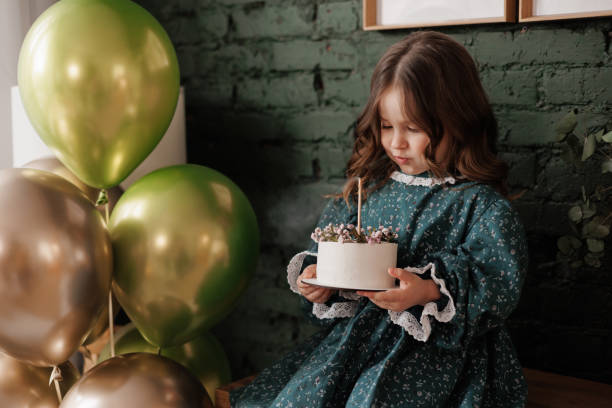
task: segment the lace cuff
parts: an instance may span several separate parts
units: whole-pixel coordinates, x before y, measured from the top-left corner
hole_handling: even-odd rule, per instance
[[[348,317],[355,315],[358,305],[359,296],[352,292],[340,290],[339,295],[352,301],[346,302],[336,302],[329,306],[325,304],[314,303],[312,311],[313,315],[320,319],[326,319]],[[302,270],[303,263],[307,256],[317,256],[317,253],[305,251],[295,255],[290,261],[287,270],[287,278],[290,288],[293,292],[301,295],[297,286],[297,279]]]
[[[312,312],[318,319],[327,319],[340,318],[351,317],[355,315],[357,310],[358,305],[358,301],[351,301],[347,302],[338,302],[334,303],[329,306],[325,304],[315,303],[314,302]]]
[[[421,315],[420,321],[411,313],[407,311],[399,312],[389,311],[390,319],[396,324],[402,327],[418,341],[427,341],[431,333],[431,325],[429,316],[433,316],[438,322],[449,322],[454,316],[456,312],[453,299],[448,290],[443,279],[438,278],[435,273],[435,265],[431,263],[422,268],[417,268],[407,267],[403,269],[420,275],[431,269],[431,277],[434,282],[439,285],[441,294],[447,296],[449,300],[445,308],[441,311],[438,310],[438,306],[436,302],[430,302],[425,305]]]
[[[296,294],[300,294],[297,284],[297,279],[302,271],[302,267],[304,260],[307,256],[317,256],[317,253],[312,252],[308,251],[304,251],[297,254],[291,259],[288,265],[287,270],[287,279],[291,290]]]

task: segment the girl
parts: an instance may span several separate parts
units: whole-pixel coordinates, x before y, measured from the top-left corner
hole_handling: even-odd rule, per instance
[[[399,227],[398,267],[388,271],[401,282],[399,288],[381,292],[348,293],[305,284],[302,279],[316,276],[316,246],[293,257],[288,268],[290,289],[302,295],[313,316],[329,326],[272,367],[263,371],[252,384],[231,393],[232,407],[524,407],[527,386],[504,322],[517,304],[527,267],[527,247],[521,222],[504,196],[507,167],[495,156],[496,122],[473,61],[465,49],[448,36],[433,32],[416,32],[389,48],[374,70],[369,100],[357,123],[353,153],[347,165],[349,181],[342,194],[329,202],[317,225],[356,223],[355,175],[361,177],[368,193],[362,208],[362,225]]]

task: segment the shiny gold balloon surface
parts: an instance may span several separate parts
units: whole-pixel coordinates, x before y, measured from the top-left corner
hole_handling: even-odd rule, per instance
[[[199,165],[179,165],[158,170],[145,176],[132,185],[117,203],[109,225],[115,258],[113,290],[120,304],[148,342],[156,346],[167,347],[182,344],[196,337],[227,314],[246,285],[256,265],[259,248],[259,235],[255,214],[246,196],[230,179],[213,170]]]
[[[202,384],[183,366],[167,358],[147,353],[134,353],[114,357],[96,366],[84,374],[80,381],[72,387],[61,404],[61,408],[105,407],[122,408],[152,407],[157,408],[213,408],[212,403]]]
[[[0,169],[0,272],[0,350],[13,357],[40,366],[52,366],[66,361],[84,340],[101,312],[107,299],[112,273],[112,250],[108,233],[101,215],[81,191],[63,178],[48,172],[31,169]]]
[[[80,189],[88,197],[91,202],[95,205],[98,199],[100,190],[89,186],[84,183],[69,170],[57,159],[52,157],[48,157],[35,160],[28,163],[23,166],[25,168],[31,168],[50,172],[62,177],[69,181]],[[109,215],[110,215],[117,201],[123,193],[123,189],[118,186],[112,188],[107,191],[107,195],[109,203]],[[101,214],[105,217],[105,206],[102,205],[97,207]]]
[[[49,384],[52,368],[35,367],[14,359],[0,352],[0,407],[7,408],[57,408],[59,403],[54,384]],[[63,379],[59,381],[61,394],[65,395],[72,386],[79,378],[78,370],[68,361],[59,366]]]
[[[167,129],[174,113],[179,93],[179,70],[175,51],[164,29],[146,10],[129,0],[62,0],[50,7],[35,21],[24,40],[19,57],[18,78],[20,92],[26,112],[38,134],[64,164],[86,184],[99,188],[107,188],[115,186],[129,175],[152,151]]]
[[[180,346],[160,350],[161,355],[170,358],[188,368],[203,384],[214,403],[215,389],[230,382],[231,376],[229,362],[221,345],[211,333],[206,333],[193,340]],[[124,354],[136,352],[143,352],[157,354],[158,348],[148,343],[131,323],[122,329],[121,333],[117,333],[115,348],[116,354]],[[110,345],[107,345],[100,354],[99,363],[110,358]]]
[[[48,171],[64,178],[79,188],[95,206],[100,193],[100,190],[87,185],[80,180],[57,159],[52,157],[47,158],[43,158],[32,161],[22,167]],[[86,345],[91,343],[97,339],[108,327],[108,305],[106,305],[103,312],[99,317],[90,333],[84,343]],[[118,200],[123,193],[123,189],[118,186],[107,190],[108,206],[109,217],[115,205]],[[106,209],[104,204],[96,207],[105,219],[106,216]],[[118,314],[119,308],[118,303],[114,299],[114,315]]]

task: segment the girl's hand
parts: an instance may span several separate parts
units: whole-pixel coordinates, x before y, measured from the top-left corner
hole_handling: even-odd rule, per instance
[[[302,282],[302,279],[315,278],[316,276],[316,264],[307,266],[299,277],[298,276],[297,283],[298,289],[301,295],[311,302],[316,303],[325,303],[331,296],[334,292],[334,290],[317,286],[312,285]]]
[[[375,304],[379,307],[393,311],[400,312],[416,305],[424,305],[429,302],[439,299],[441,295],[438,286],[431,280],[426,280],[421,278],[416,274],[400,268],[389,268],[388,273],[400,280],[400,288],[377,292],[369,291],[357,291],[357,294],[367,297]]]

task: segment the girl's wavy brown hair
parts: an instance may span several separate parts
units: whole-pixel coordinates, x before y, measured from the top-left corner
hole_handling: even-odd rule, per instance
[[[486,94],[480,81],[475,63],[465,48],[446,34],[429,31],[414,32],[389,48],[376,65],[371,81],[369,99],[355,126],[353,152],[348,162],[346,174],[348,181],[338,198],[343,197],[348,203],[350,198],[356,199],[357,176],[362,178],[364,196],[382,187],[388,180],[391,173],[399,168],[387,155],[381,143],[379,104],[383,93],[391,87],[400,87],[405,99],[404,108],[407,117],[429,136],[430,144],[424,153],[433,177],[453,176],[457,178],[489,184],[501,193],[507,195],[506,180],[509,167],[496,156],[497,123]],[[448,152],[442,163],[436,162],[435,152],[445,134],[448,134]]]

